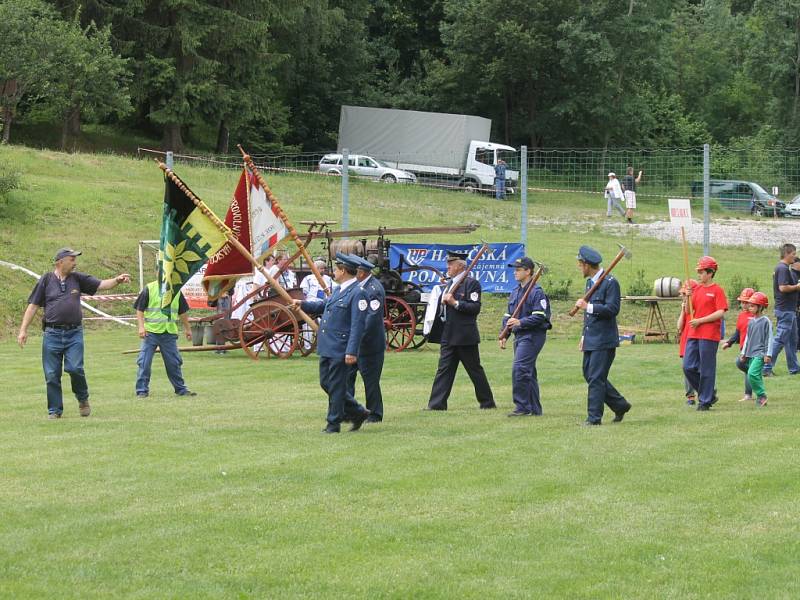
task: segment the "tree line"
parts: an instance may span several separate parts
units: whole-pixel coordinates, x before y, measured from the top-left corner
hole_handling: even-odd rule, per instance
[[[471,114],[492,118],[494,141],[538,147],[687,147],[707,143],[800,146],[800,0],[218,0],[0,0],[0,100],[4,142],[11,140],[14,122],[57,122],[65,148],[86,122],[108,123],[161,139],[165,148],[179,151],[187,145],[227,153],[232,139],[264,152],[328,150],[336,146],[340,105],[350,104]]]

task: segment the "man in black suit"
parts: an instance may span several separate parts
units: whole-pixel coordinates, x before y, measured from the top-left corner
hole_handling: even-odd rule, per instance
[[[579,299],[575,306],[584,311],[584,327],[579,347],[583,354],[583,374],[588,386],[588,414],[584,425],[600,425],[606,403],[615,414],[614,422],[621,422],[631,406],[608,380],[608,375],[615,356],[616,348],[620,345],[616,317],[620,310],[621,298],[619,282],[612,276],[607,275],[593,294],[588,300]],[[586,279],[586,292],[590,289],[604,272],[600,265],[602,258],[600,253],[588,246],[581,246],[577,255],[578,267]]]
[[[356,277],[365,294],[368,305],[364,315],[364,333],[358,353],[357,365],[351,365],[348,375],[348,391],[351,396],[355,396],[355,386],[356,376],[359,372],[364,384],[366,409],[370,411],[367,423],[382,422],[384,413],[380,383],[386,346],[386,332],[384,321],[385,292],[383,286],[372,274],[373,264],[361,257],[349,255],[358,264]]]
[[[434,380],[427,410],[447,410],[447,401],[453,385],[459,363],[463,364],[474,386],[476,397],[482,409],[495,409],[496,405],[484,370],[480,363],[480,358],[478,346],[480,339],[477,323],[477,317],[481,308],[481,286],[479,282],[465,273],[467,266],[465,253],[448,251],[447,262],[447,274],[450,279],[443,287],[441,303],[437,317],[441,331],[438,369]]]

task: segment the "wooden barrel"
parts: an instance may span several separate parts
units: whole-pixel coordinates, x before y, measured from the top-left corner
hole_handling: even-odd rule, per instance
[[[330,242],[329,251],[329,255],[332,260],[334,259],[337,252],[362,256],[364,252],[362,243],[358,240],[334,240]]]
[[[654,281],[654,295],[658,297],[678,297],[681,285],[681,281],[677,278],[673,277],[662,277]]]

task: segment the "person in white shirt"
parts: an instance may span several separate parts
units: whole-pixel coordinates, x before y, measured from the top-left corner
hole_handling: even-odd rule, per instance
[[[325,294],[323,289],[315,275],[312,273],[303,278],[300,284],[300,287],[306,299],[317,299],[324,300]],[[328,268],[324,260],[316,259],[314,264],[322,276],[324,282],[328,290],[332,291],[332,279],[326,272]]]
[[[278,277],[278,283],[285,289],[297,288],[297,277],[291,267],[291,264],[288,262],[289,258],[285,253],[278,256],[278,268],[276,271],[283,269],[283,272]]]
[[[608,175],[609,180],[607,185],[606,185],[604,194],[607,200],[607,217],[612,217],[612,208],[617,210],[621,216],[625,217],[625,211],[622,206],[622,202],[624,195],[619,181],[614,172],[609,172]]]

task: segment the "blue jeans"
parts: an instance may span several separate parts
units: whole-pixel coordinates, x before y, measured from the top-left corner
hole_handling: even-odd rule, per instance
[[[687,340],[683,362],[684,373],[690,384],[698,393],[698,403],[711,406],[714,401],[716,378],[716,360],[719,341],[691,338]]]
[[[42,345],[42,360],[47,390],[48,413],[63,414],[63,404],[61,380],[62,374],[62,362],[64,369],[70,376],[72,390],[79,402],[86,402],[90,396],[84,370],[84,353],[83,328],[67,330],[52,328],[45,328]]]
[[[505,179],[495,179],[496,195],[496,199],[501,200],[505,198],[505,186],[506,182]]]
[[[174,389],[175,393],[184,393],[187,389],[181,371],[182,359],[177,347],[177,334],[163,333],[158,334],[147,332],[141,343],[140,351],[137,362],[138,370],[136,384],[136,393],[148,393],[151,374],[151,367],[156,348],[160,349],[161,354],[166,370],[168,378]]]
[[[796,312],[775,310],[777,325],[775,336],[773,342],[773,348],[771,360],[771,365],[764,364],[764,372],[771,372],[782,349],[785,349],[788,369],[790,373],[797,373],[800,369],[796,353],[798,345],[797,320]]]

